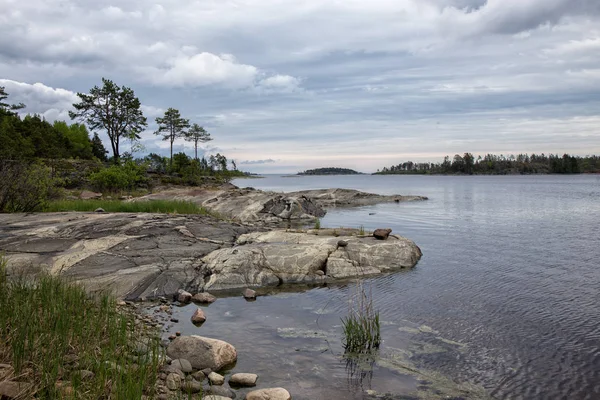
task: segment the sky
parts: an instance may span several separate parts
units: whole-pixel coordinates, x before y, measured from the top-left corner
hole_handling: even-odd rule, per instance
[[[317,167],[343,167],[369,172],[405,161],[441,161],[445,155],[468,152],[479,154],[547,153],[600,154],[600,0],[587,0],[169,0],[0,0],[0,83],[10,95],[9,100],[27,104],[26,112],[42,114],[47,120],[66,120],[78,92],[87,92],[104,77],[135,90],[150,125],[142,136],[143,154],[153,152],[168,156],[170,144],[157,137],[155,120],[169,107],[179,109],[184,117],[205,127],[215,140],[202,146],[201,154],[221,153],[236,161],[240,169],[258,173],[296,172]],[[178,139],[173,150],[193,155],[193,145]],[[109,143],[105,133],[99,132],[108,150]]]

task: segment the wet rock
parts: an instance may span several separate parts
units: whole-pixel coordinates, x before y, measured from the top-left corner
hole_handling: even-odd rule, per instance
[[[381,229],[376,229],[373,233],[373,237],[374,237],[379,240],[384,240],[388,239],[389,235],[392,231],[392,229],[386,228],[388,229],[383,229],[379,228]]]
[[[201,324],[205,322],[206,321],[206,317],[202,309],[201,308],[197,308],[191,318],[191,322],[195,324]]]
[[[252,290],[253,289],[246,288],[243,293],[243,297],[247,299],[256,299],[256,291]]]
[[[217,395],[217,396],[221,396],[233,399],[236,398],[236,393],[230,389],[224,386],[211,386],[207,391],[208,394]]]
[[[246,387],[251,387],[256,386],[256,382],[258,378],[257,374],[245,373],[236,373],[231,376],[229,380],[229,384],[233,386]]]
[[[185,373],[189,373],[193,371],[192,365],[191,364],[188,360],[181,358],[177,359],[175,359],[171,361],[171,366],[178,369],[183,372]]]
[[[80,199],[84,200],[101,199],[102,197],[102,193],[92,192],[93,191],[83,190],[79,196]]]
[[[172,391],[180,389],[182,381],[182,380],[181,376],[175,373],[170,373],[167,377],[166,381],[166,386]]]
[[[192,294],[182,289],[181,289],[179,290],[178,291],[177,299],[180,303],[184,303],[185,304],[190,302],[193,296],[192,295]]]
[[[167,355],[174,359],[179,358],[183,358],[189,360],[193,368],[198,369],[210,368],[215,371],[220,370],[227,366],[234,364],[237,360],[237,353],[234,347],[230,343],[215,339],[193,335],[191,336],[181,336],[172,341],[167,348]]]
[[[282,388],[268,388],[266,389],[261,389],[249,392],[246,396],[245,400],[291,400],[291,395],[286,389]]]
[[[203,293],[198,293],[193,296],[192,299],[193,302],[208,304],[212,303],[216,301],[216,297],[207,292],[201,292]]]
[[[221,375],[215,372],[211,372],[208,376],[208,379],[212,385],[223,385],[224,381],[224,376]]]
[[[9,400],[18,398],[21,395],[29,391],[33,388],[31,384],[22,382],[6,381],[2,381],[4,382],[0,382],[0,398],[3,399],[5,398]]]

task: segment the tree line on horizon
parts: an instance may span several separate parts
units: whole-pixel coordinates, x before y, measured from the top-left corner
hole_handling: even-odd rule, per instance
[[[407,161],[378,170],[377,174],[465,174],[469,175],[476,174],[500,175],[511,174],[567,174],[590,173],[600,173],[600,156],[592,155],[583,157],[566,154],[561,155],[555,154],[536,154],[500,155],[488,154],[476,157],[471,153],[465,153],[461,155],[457,154],[451,159],[447,155],[441,163]]]

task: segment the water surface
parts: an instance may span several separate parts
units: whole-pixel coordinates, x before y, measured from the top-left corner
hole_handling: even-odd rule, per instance
[[[487,176],[483,177],[405,176],[358,176],[270,177],[233,182],[238,186],[281,191],[341,187],[383,194],[428,195],[429,201],[330,210],[322,220],[322,227],[390,227],[396,233],[411,238],[422,248],[424,256],[415,269],[365,280],[371,287],[383,320],[381,359],[371,367],[369,362],[348,368],[342,356],[340,318],[346,314],[348,293],[355,286],[343,284],[269,295],[249,304],[241,298],[220,299],[206,310],[209,319],[200,329],[187,324],[182,327],[186,334],[194,333],[222,338],[237,346],[240,355],[237,369],[260,372],[263,386],[281,385],[289,389],[297,399],[332,399],[363,398],[366,389],[401,394],[434,393],[436,384],[454,396],[453,382],[483,387],[488,394],[499,399],[600,399],[600,176]],[[184,308],[178,311],[185,320],[190,309]],[[409,373],[413,367],[420,373]]]

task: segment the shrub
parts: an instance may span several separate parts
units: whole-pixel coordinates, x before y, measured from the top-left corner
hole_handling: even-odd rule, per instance
[[[58,196],[60,190],[58,187],[58,180],[52,178],[51,169],[39,164],[28,164],[24,162],[10,161],[0,161],[0,198],[0,212],[32,212],[42,209],[47,203],[49,199]]]
[[[116,192],[126,190],[131,190],[147,183],[147,180],[144,166],[138,165],[132,161],[128,161],[123,165],[115,165],[90,175],[90,181],[94,189],[101,191]]]

